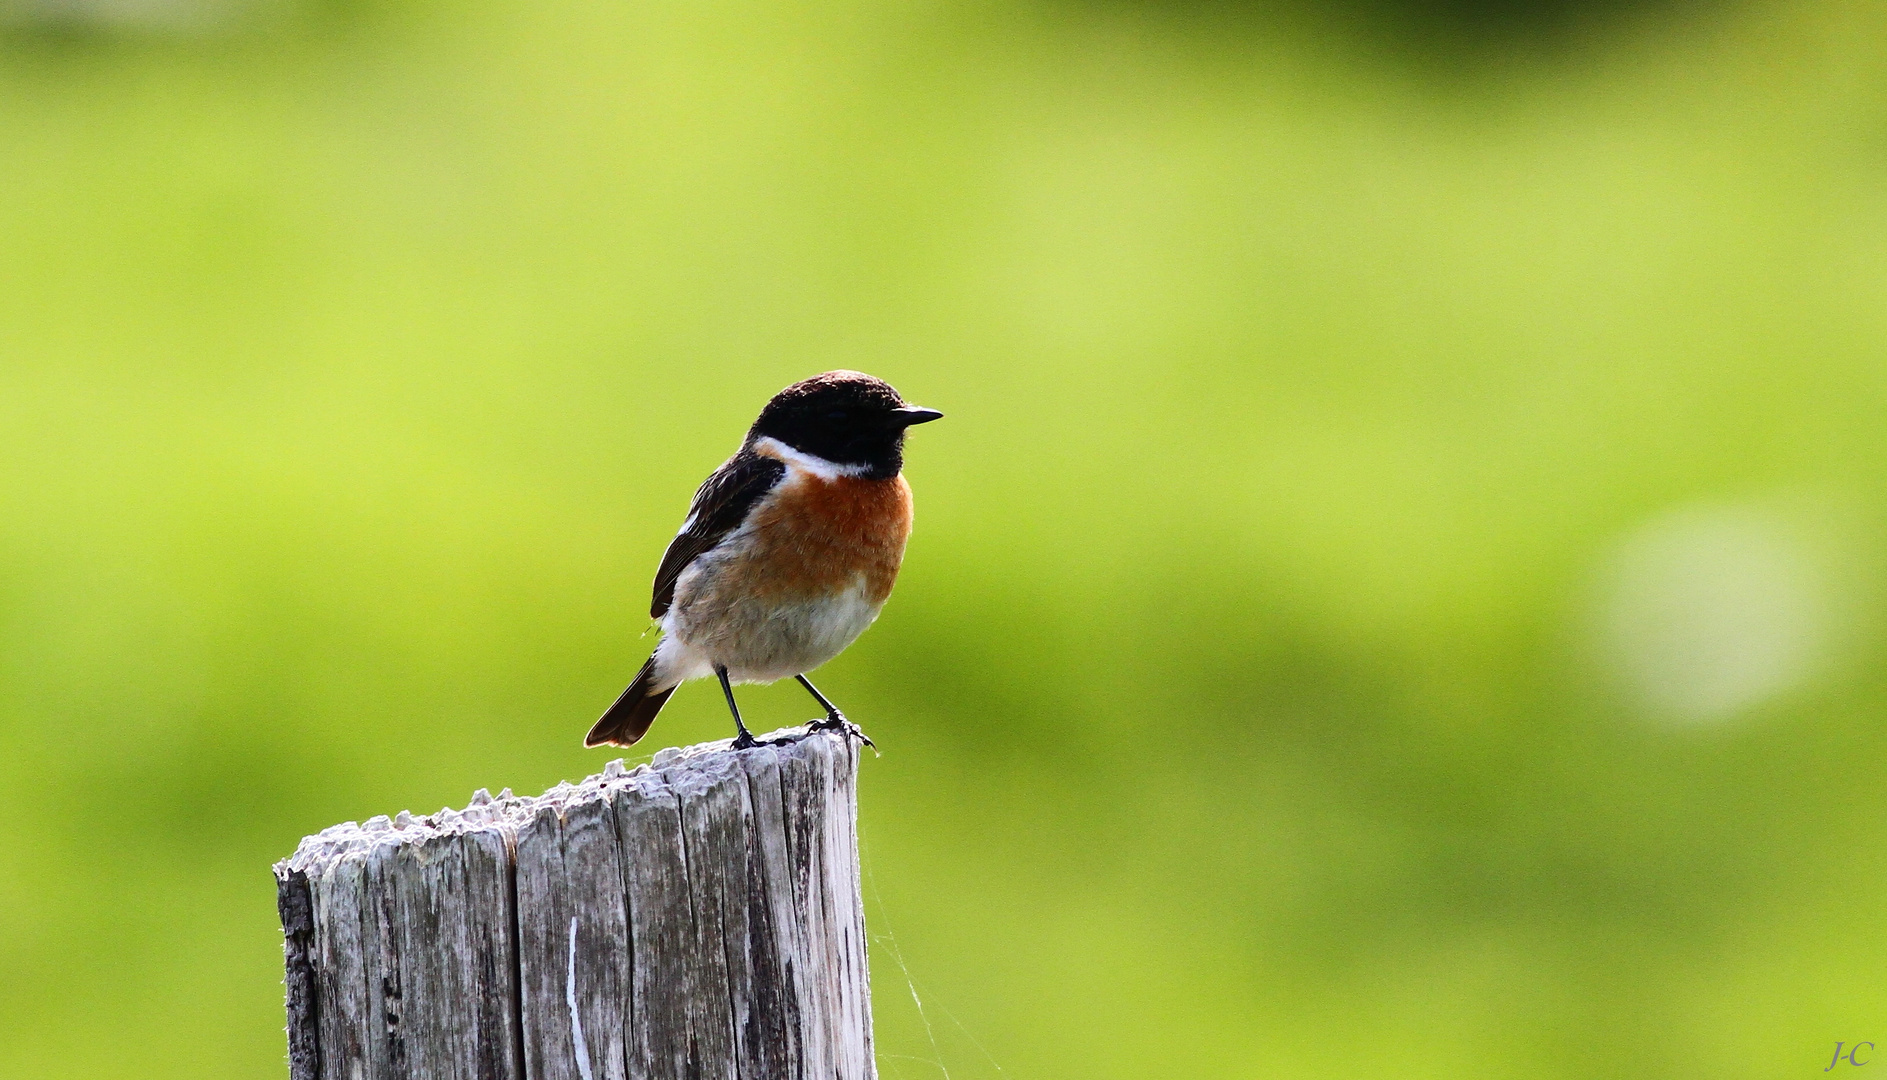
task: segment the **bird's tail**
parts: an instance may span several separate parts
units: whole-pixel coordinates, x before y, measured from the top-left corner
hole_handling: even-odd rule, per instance
[[[656,658],[651,656],[624,692],[591,729],[584,742],[585,747],[612,746],[629,747],[642,738],[676,687],[656,689]]]

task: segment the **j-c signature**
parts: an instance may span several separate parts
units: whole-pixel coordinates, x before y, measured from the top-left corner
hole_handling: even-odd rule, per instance
[[[1851,1044],[1840,1042],[1835,1043],[1835,1052],[1830,1064],[1822,1071],[1829,1072],[1845,1060],[1852,1066],[1862,1066],[1869,1063],[1875,1043],[1864,1041]],[[1864,1052],[1869,1056],[1859,1057],[1855,1056]],[[1843,1046],[1848,1046],[1847,1052],[1843,1052]]]

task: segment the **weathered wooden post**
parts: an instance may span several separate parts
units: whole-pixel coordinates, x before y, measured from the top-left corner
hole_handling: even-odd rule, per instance
[[[652,764],[625,771],[619,762],[576,785],[561,785],[535,798],[477,794],[465,810],[339,825],[308,838],[275,869],[285,938],[290,1080],[872,1080],[875,1076],[855,825],[857,744],[838,735],[790,732],[790,744],[733,752],[725,741],[659,753]]]

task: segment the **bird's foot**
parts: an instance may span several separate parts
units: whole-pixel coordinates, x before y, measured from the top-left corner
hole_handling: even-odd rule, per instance
[[[875,744],[863,731],[859,726],[849,721],[842,712],[835,710],[824,720],[811,723],[807,725],[808,732],[835,731],[849,738],[855,738],[876,750]]]
[[[743,729],[736,736],[732,741],[730,749],[737,751],[758,747],[769,746],[785,745],[789,740],[761,740],[756,738],[749,732]]]

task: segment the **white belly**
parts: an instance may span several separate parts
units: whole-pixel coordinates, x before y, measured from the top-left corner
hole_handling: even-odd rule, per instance
[[[662,620],[665,637],[656,654],[665,678],[677,682],[712,674],[716,666],[725,666],[735,682],[770,682],[811,671],[838,655],[872,624],[883,607],[869,600],[862,580],[849,589],[820,599],[782,603],[776,598],[763,602],[747,599],[672,607]]]

